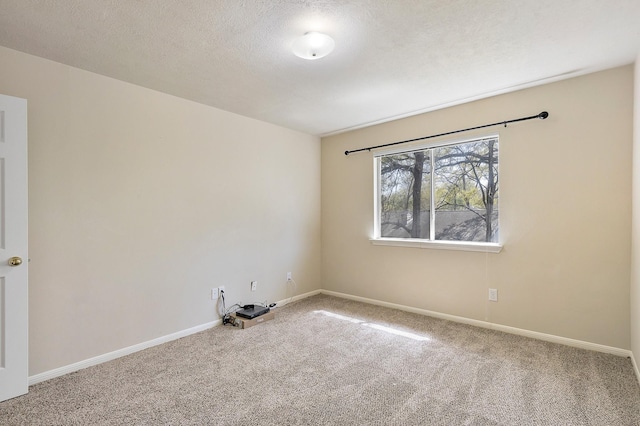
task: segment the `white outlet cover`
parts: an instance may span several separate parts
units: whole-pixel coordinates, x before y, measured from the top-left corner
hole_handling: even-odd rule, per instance
[[[496,289],[489,289],[489,300],[492,301],[496,301],[497,303],[498,297],[498,290]]]

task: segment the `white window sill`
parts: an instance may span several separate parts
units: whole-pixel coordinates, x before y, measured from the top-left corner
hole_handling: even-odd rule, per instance
[[[374,245],[392,246],[431,249],[453,250],[462,251],[484,252],[491,253],[499,253],[502,249],[502,245],[498,243],[474,242],[446,241],[436,241],[417,239],[387,238],[373,238],[369,241]]]

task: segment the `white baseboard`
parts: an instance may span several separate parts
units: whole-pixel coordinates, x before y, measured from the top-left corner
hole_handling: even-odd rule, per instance
[[[168,335],[121,349],[101,355],[75,363],[38,374],[29,377],[28,382],[30,386],[40,382],[44,381],[109,361],[155,346],[175,340],[195,333],[209,329],[221,324],[221,320],[217,320]]]
[[[221,325],[222,321],[221,319],[204,324],[184,330],[131,346],[68,365],[38,374],[29,377],[28,382],[29,386],[54,378],[106,362],[155,346],[159,345],[202,331]],[[320,290],[310,292],[282,300],[277,302],[277,306],[284,306],[289,303],[319,294]]]
[[[282,307],[292,302],[320,294],[324,294],[337,297],[400,310],[428,316],[500,331],[579,348],[617,355],[631,358],[636,375],[640,382],[640,372],[632,351],[547,334],[456,316],[393,303],[326,290],[316,290],[279,301],[276,306]],[[214,321],[121,349],[29,377],[29,386],[51,379],[89,367],[113,360],[133,353],[221,325],[221,319]]]
[[[284,306],[294,301],[300,300],[303,299],[323,293],[322,292],[322,290],[315,290],[310,292],[295,296],[291,298],[284,299],[280,301],[276,302],[277,306],[280,307]]]
[[[387,302],[325,290],[319,291],[323,294],[380,306],[396,309],[409,312],[471,325],[504,332],[573,347],[611,354],[626,357],[630,357],[633,359],[631,351],[622,349],[578,340],[547,334],[513,327],[452,315]],[[638,374],[637,364],[633,363],[636,369],[636,374]]]
[[[630,356],[638,382],[640,383],[640,371],[636,362],[633,352],[632,351]]]

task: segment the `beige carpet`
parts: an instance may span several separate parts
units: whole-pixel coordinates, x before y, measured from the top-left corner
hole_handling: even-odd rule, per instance
[[[640,425],[640,390],[629,359],[587,351],[326,296],[317,296],[277,309],[275,320],[244,330],[222,326],[31,387],[29,394],[0,404],[0,425],[122,425],[126,424],[225,425]]]

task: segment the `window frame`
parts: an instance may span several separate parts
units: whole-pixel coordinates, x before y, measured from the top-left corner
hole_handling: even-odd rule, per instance
[[[374,180],[373,184],[374,206],[373,234],[370,238],[371,245],[418,248],[497,253],[503,249],[502,232],[499,233],[498,242],[479,242],[469,241],[435,240],[435,214],[431,214],[435,209],[435,186],[431,185],[430,229],[430,239],[412,238],[401,238],[381,237],[381,229],[380,225],[381,215],[381,196],[380,192],[381,182],[381,157],[391,155],[463,144],[488,139],[496,138],[500,143],[500,134],[495,132],[490,134],[478,135],[472,137],[442,141],[432,141],[400,147],[390,147],[377,151],[373,155]],[[435,160],[434,155],[430,156],[431,165],[430,170],[432,171]],[[500,215],[498,215],[498,226],[500,230]],[[501,162],[498,161],[498,168]]]

